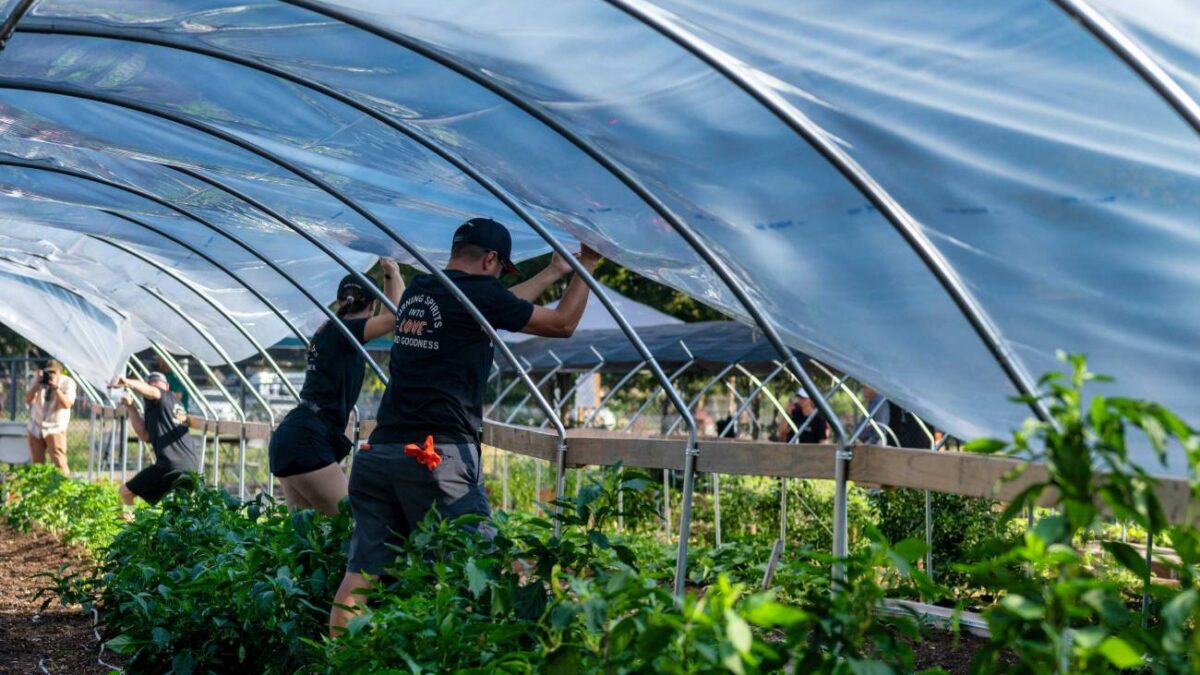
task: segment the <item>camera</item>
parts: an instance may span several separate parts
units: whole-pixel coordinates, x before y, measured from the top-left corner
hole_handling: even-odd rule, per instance
[[[40,379],[40,385],[50,385],[52,382],[52,371],[42,371]]]

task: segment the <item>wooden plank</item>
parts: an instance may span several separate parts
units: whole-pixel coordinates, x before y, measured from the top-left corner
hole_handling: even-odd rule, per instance
[[[1047,478],[1044,466],[1033,466],[1016,480],[997,488],[1002,476],[1023,464],[1020,460],[1004,457],[955,452],[933,452],[925,450],[862,445],[854,448],[849,474],[851,480],[891,487],[904,487],[1003,500],[1011,498],[1030,484]]]
[[[492,422],[488,421],[484,424],[483,445],[487,448],[495,448],[553,462],[557,459],[558,443],[557,435],[540,429]]]
[[[1014,458],[963,453],[862,445],[854,448],[847,478],[855,483],[918,489],[1007,501],[1031,484],[1047,478],[1045,466],[1033,465],[1013,481],[1002,483],[1003,476],[1024,463]],[[721,439],[700,441],[697,468],[698,472],[795,478],[833,479],[835,466],[834,449],[832,445],[802,445]],[[682,470],[685,438],[635,437],[606,431],[575,429],[568,431],[567,465],[609,466],[619,462],[628,467]],[[544,430],[489,423],[485,423],[485,443],[490,447],[553,461],[557,440],[555,435]],[[1162,478],[1156,490],[1168,519],[1178,523],[1188,517],[1194,501],[1186,480]],[[1047,491],[1040,503],[1050,506],[1058,501],[1053,491]]]

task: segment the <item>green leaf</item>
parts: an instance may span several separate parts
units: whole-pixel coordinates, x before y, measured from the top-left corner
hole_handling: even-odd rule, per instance
[[[546,657],[547,674],[552,675],[573,675],[581,671],[581,657],[578,648],[571,646],[563,646],[549,653]]]
[[[1200,593],[1195,589],[1190,589],[1181,593],[1168,602],[1162,609],[1162,617],[1167,626],[1171,628],[1183,626],[1188,619],[1200,598]]]
[[[162,627],[154,627],[151,632],[152,641],[160,648],[164,649],[171,643],[171,633]]]
[[[727,634],[734,648],[741,654],[745,655],[749,653],[753,643],[753,635],[749,624],[735,612],[731,608],[724,611],[727,624]]]
[[[490,575],[487,570],[477,565],[475,559],[471,558],[466,565],[466,571],[468,579],[468,586],[471,593],[477,598],[486,590],[491,579]]]
[[[1000,605],[1010,612],[1025,620],[1037,620],[1043,618],[1045,614],[1044,607],[1021,595],[1015,594],[1005,596],[1001,601]]]
[[[1102,547],[1114,557],[1118,563],[1142,579],[1147,579],[1150,575],[1150,569],[1141,553],[1128,544],[1117,541],[1107,541],[1102,543]]]
[[[855,675],[894,675],[895,670],[887,664],[880,661],[849,658],[851,659],[847,659],[851,672]]]
[[[173,675],[191,675],[195,671],[196,663],[195,659],[191,651],[184,651],[175,655],[172,660],[172,671]]]
[[[925,553],[926,549],[924,542],[918,539],[912,538],[908,538],[896,544],[893,549],[896,554],[906,561],[911,563],[919,559]]]
[[[129,634],[121,634],[111,639],[106,642],[106,648],[111,651],[118,654],[126,655],[133,652],[136,647],[138,641]]]
[[[964,451],[985,454],[994,454],[1003,450],[1008,446],[1008,442],[998,439],[984,438],[981,438],[970,441],[962,446]]]
[[[1111,663],[1118,668],[1125,669],[1140,666],[1144,658],[1126,642],[1120,638],[1113,636],[1104,640],[1099,647],[1099,652]]]
[[[804,611],[772,601],[768,601],[758,605],[745,612],[745,618],[754,624],[762,627],[795,626],[807,620],[808,616]]]

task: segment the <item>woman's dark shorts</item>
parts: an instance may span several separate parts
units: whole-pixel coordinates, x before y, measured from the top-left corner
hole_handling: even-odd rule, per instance
[[[307,408],[297,407],[288,414],[272,435],[269,444],[269,462],[271,473],[280,478],[312,472],[341,461],[349,453],[351,442],[341,431],[334,428],[330,423]]]

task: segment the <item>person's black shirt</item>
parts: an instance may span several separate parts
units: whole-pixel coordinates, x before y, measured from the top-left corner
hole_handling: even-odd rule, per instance
[[[162,391],[159,399],[146,399],[144,407],[144,422],[151,445],[159,461],[168,461],[176,470],[199,470],[199,459],[192,441],[189,436],[186,412],[177,404],[174,392]]]
[[[319,415],[340,432],[344,430],[348,422],[349,414],[359,397],[364,377],[364,358],[335,326],[326,324],[313,337],[306,355],[307,367],[304,384],[300,393],[301,398],[316,405],[320,410]],[[364,334],[367,318],[345,320],[343,324],[360,344],[365,342]]]
[[[430,435],[443,442],[476,442],[482,429],[482,408],[487,376],[492,364],[494,348],[488,336],[465,308],[432,274],[417,276],[408,287],[401,299],[389,364],[390,382],[381,401],[376,428],[369,439],[372,444],[412,442]],[[448,270],[447,275],[479,309],[494,328],[515,331],[525,328],[533,312],[533,305],[505,288],[493,277]]]
[[[815,410],[815,416],[810,424],[801,431],[798,437],[797,442],[801,444],[818,444],[824,442],[828,434],[828,423],[821,412]],[[798,430],[809,417],[797,407],[791,413],[793,422]]]

